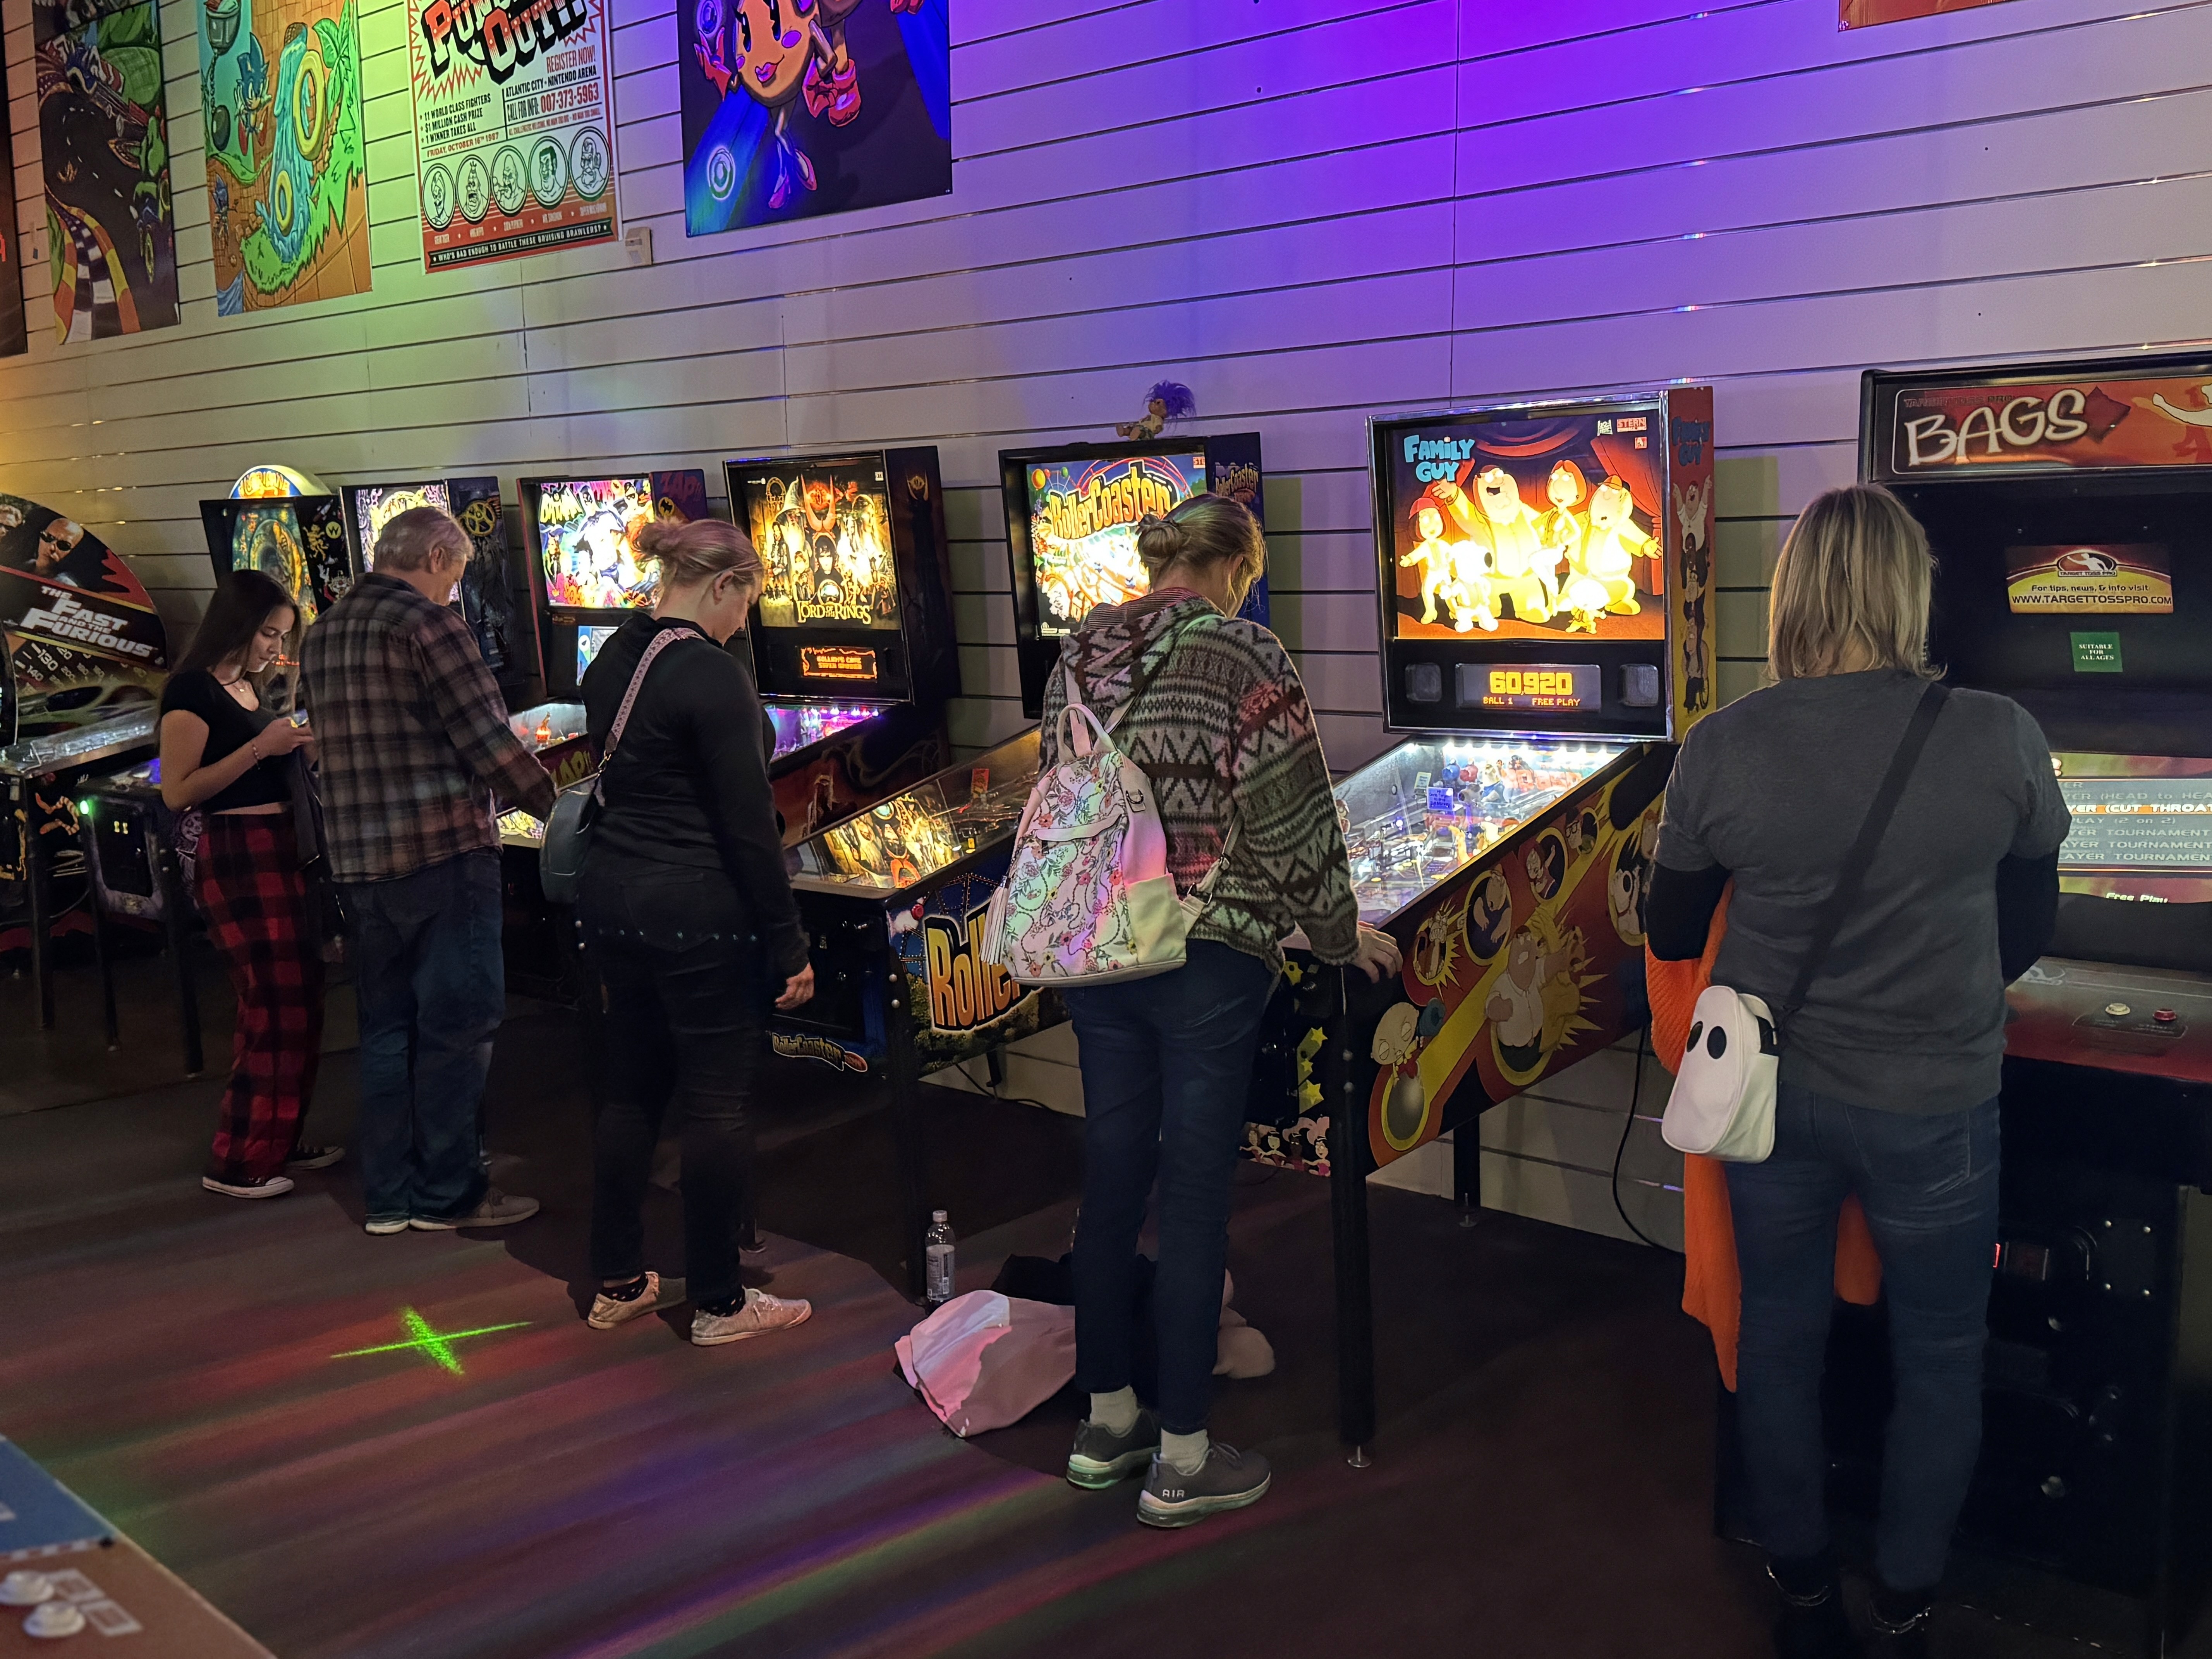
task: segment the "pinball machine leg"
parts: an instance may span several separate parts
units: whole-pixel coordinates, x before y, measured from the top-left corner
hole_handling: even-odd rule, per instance
[[[155,856],[158,882],[162,890],[163,923],[175,982],[187,1078],[198,1078],[205,1068],[201,1026],[191,957],[191,933],[188,902],[174,854],[165,846],[157,847]]]
[[[91,927],[96,964],[101,985],[104,1027],[108,1051],[116,1052],[120,1047],[117,1000],[112,964],[108,949],[106,914],[97,875],[97,842],[94,817],[88,814],[80,823],[80,840],[87,870],[87,906]]]
[[[1338,1347],[1340,1434],[1350,1468],[1365,1468],[1372,1463],[1366,1449],[1376,1431],[1375,1372],[1367,1185],[1370,1160],[1365,1139],[1366,1115],[1354,1097],[1356,1073],[1349,1045],[1349,1024],[1340,996],[1327,1046],[1331,1089],[1340,1102],[1335,1152],[1330,1177]]]
[[[26,805],[18,818],[25,846],[24,858],[29,911],[31,958],[38,1000],[40,1029],[53,1030],[56,1020],[51,930],[52,926],[50,861],[35,820],[34,793],[27,785],[25,791]]]
[[[887,1075],[896,1150],[902,1241],[906,1263],[909,1299],[920,1303],[926,1297],[926,1234],[928,1224],[926,1200],[927,1142],[922,1122],[922,1103],[908,1002],[909,984],[902,964],[887,952],[879,961],[885,976]]]
[[[1452,1138],[1455,1196],[1461,1207],[1460,1226],[1470,1230],[1480,1224],[1481,1211],[1480,1117],[1468,1119],[1455,1131]]]

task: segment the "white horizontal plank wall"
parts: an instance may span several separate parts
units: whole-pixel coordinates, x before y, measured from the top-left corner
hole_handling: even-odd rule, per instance
[[[209,579],[194,506],[254,459],[287,460],[337,483],[450,467],[515,477],[541,465],[696,465],[781,446],[936,441],[949,489],[964,681],[955,736],[979,746],[1019,726],[996,454],[1003,446],[1104,435],[1163,374],[1194,386],[1205,428],[1263,432],[1277,626],[1305,673],[1340,769],[1378,751],[1382,732],[1362,429],[1367,413],[1686,376],[1717,385],[1721,690],[1733,696],[1758,683],[1766,575],[1786,521],[1816,490],[1852,476],[1858,369],[2162,346],[2212,335],[2212,0],[2027,0],[1841,34],[1832,0],[1585,0],[1577,7],[1382,0],[1349,14],[1334,0],[953,0],[956,190],[950,198],[694,241],[684,237],[671,0],[616,0],[617,157],[624,219],[653,227],[658,264],[637,269],[608,247],[433,277],[419,270],[401,0],[364,0],[374,287],[370,295],[221,321],[215,317],[191,0],[163,6],[185,323],[174,331],[61,349],[46,295],[30,295],[33,351],[0,364],[0,485],[83,518],[133,559],[175,622],[188,621]],[[0,0],[21,222],[33,255],[44,239],[29,0]],[[1491,1113],[1498,1168],[1581,1141],[1550,1104]]]

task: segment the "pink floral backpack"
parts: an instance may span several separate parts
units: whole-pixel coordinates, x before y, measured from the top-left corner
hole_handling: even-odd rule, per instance
[[[1059,760],[1038,777],[1018,827],[1007,875],[988,908],[983,952],[1024,986],[1094,985],[1146,977],[1184,965],[1188,927],[1201,912],[1236,838],[1233,829],[1222,858],[1187,897],[1179,897],[1167,864],[1168,840],[1147,775],[1113,741],[1112,728],[1142,693],[1133,694],[1110,720],[1102,722],[1085,702],[1073,669],[1066,669],[1066,705],[1058,719]],[[1177,632],[1173,648],[1195,623]]]

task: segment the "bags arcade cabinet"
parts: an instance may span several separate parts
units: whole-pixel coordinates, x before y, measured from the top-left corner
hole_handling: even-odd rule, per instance
[[[1244,1151],[1257,1161],[1332,1176],[1342,1437],[1358,1465],[1375,1425],[1365,1176],[1451,1131],[1462,1201],[1480,1203],[1476,1121],[1482,1111],[1632,1031],[1640,1019],[1644,896],[1675,743],[1712,704],[1713,641],[1705,617],[1712,557],[1713,412],[1710,387],[1672,386],[1572,401],[1504,404],[1370,422],[1386,727],[1407,737],[1334,787],[1362,920],[1393,936],[1404,956],[1400,976],[1373,985],[1358,970],[1323,967],[1296,935],[1261,1038]]]
[[[945,729],[946,704],[963,690],[951,608],[949,548],[937,450],[922,447],[730,459],[724,465],[732,515],[762,556],[767,584],[748,627],[757,679],[777,738],[769,768],[787,845],[795,845],[840,819],[926,779],[952,759]]]
[[[1137,555],[1137,525],[1147,514],[1164,514],[1197,494],[1211,492],[1238,501],[1265,520],[1260,434],[1182,435],[1002,452],[1000,459],[1007,526],[1019,678],[1024,712],[1033,720],[1041,715],[1045,683],[1058,663],[1061,642],[1097,605],[1120,603],[1150,592],[1150,579]],[[1238,615],[1265,626],[1269,623],[1269,587],[1263,574]]]
[[[2201,1604],[2212,1567],[2212,354],[1865,375],[1862,398],[1861,476],[1893,489],[1926,527],[1936,559],[1930,654],[1953,684],[2012,696],[2036,718],[2051,745],[2074,825],[2060,854],[2062,899],[2051,952],[2009,990],[2002,1102],[2000,1245],[1991,1284],[1984,1442],[1960,1537],[1983,1562],[2039,1566],[2121,1600],[2151,1653],[2169,1651]],[[1844,1308],[1832,1339],[1829,1425],[1836,1495],[1871,1514],[1890,1387],[1881,1311]],[[2001,1612],[2039,1621],[2047,1595],[1981,1586]]]

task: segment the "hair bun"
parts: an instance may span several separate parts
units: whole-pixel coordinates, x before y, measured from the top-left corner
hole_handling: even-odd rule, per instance
[[[1139,520],[1135,529],[1139,557],[1154,577],[1184,553],[1188,540],[1183,526],[1174,520],[1150,512]]]

